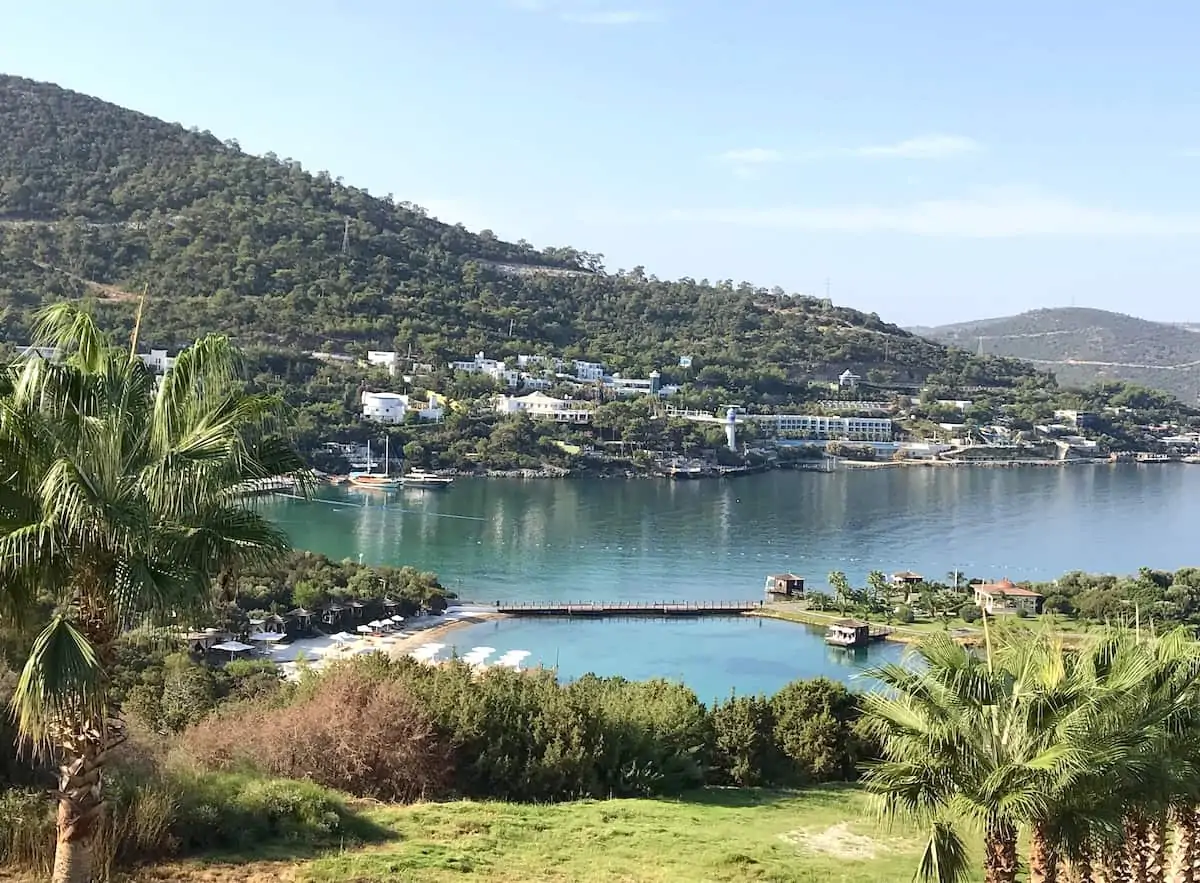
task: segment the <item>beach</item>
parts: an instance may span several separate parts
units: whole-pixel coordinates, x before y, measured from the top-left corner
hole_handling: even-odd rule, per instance
[[[403,628],[391,634],[380,636],[353,636],[348,641],[325,635],[312,638],[304,638],[276,646],[271,653],[271,659],[280,666],[287,678],[298,677],[301,666],[319,671],[328,661],[343,659],[364,653],[381,652],[397,659],[457,629],[504,617],[493,608],[480,606],[450,606],[442,615],[429,615],[413,618],[403,624]]]

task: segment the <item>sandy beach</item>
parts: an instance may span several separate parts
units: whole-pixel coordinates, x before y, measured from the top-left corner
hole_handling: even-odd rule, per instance
[[[385,653],[395,658],[408,654],[419,647],[437,640],[455,629],[503,617],[494,608],[471,606],[451,606],[443,614],[417,617],[405,622],[402,629],[392,634],[377,637],[373,636],[354,635],[350,640],[339,641],[330,636],[298,639],[289,643],[275,646],[270,658],[279,665],[289,677],[297,676],[301,663],[313,669],[321,669],[327,661],[348,658],[354,655],[375,651]]]

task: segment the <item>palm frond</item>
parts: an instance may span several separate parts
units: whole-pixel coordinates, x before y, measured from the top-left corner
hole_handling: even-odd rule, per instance
[[[97,725],[103,722],[107,707],[104,674],[94,649],[80,630],[62,616],[56,616],[37,636],[19,679],[11,701],[11,707],[25,746],[37,756],[43,756],[52,749],[59,729],[65,725],[91,724]]]

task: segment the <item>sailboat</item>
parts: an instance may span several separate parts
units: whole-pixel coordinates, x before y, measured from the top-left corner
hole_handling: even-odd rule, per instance
[[[371,457],[370,441],[367,442],[367,471],[351,472],[348,478],[351,484],[358,487],[383,490],[392,490],[400,487],[401,481],[398,477],[390,477],[390,439],[385,436],[385,447],[384,470],[382,474],[373,473],[374,463]]]

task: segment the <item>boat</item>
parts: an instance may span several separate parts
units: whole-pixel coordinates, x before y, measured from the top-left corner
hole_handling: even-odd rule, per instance
[[[405,488],[432,489],[439,489],[448,487],[453,481],[452,477],[439,475],[420,469],[411,469],[408,473],[404,474],[400,480]]]
[[[388,475],[390,468],[390,455],[389,440],[385,438],[384,472],[377,474],[373,472],[374,462],[371,457],[370,450],[370,442],[367,443],[367,471],[350,472],[348,479],[351,484],[359,488],[382,490],[392,490],[401,486],[401,478]]]

